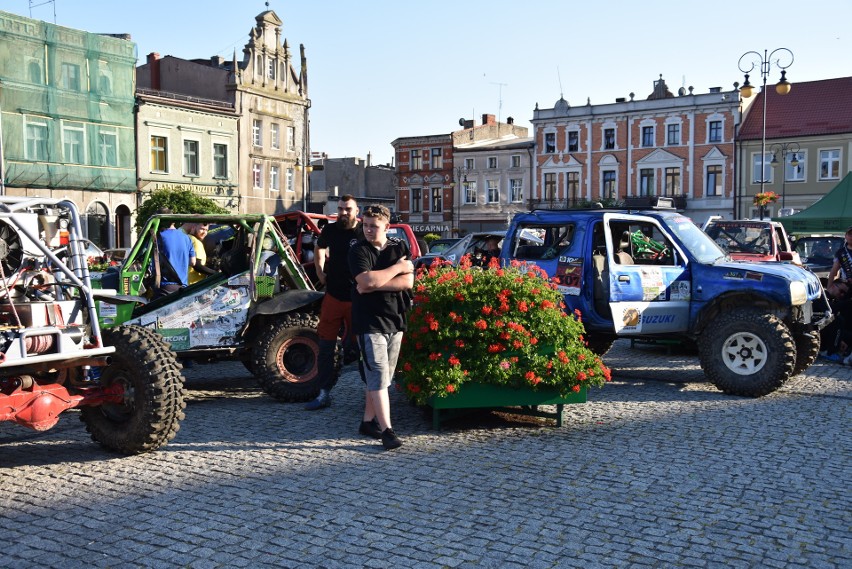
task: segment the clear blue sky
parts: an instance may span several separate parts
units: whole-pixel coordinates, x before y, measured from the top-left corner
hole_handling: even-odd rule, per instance
[[[692,85],[699,94],[717,86],[727,90],[743,78],[736,64],[745,51],[788,47],[796,56],[787,73],[793,83],[852,75],[852,0],[823,0],[817,2],[717,0],[710,2],[664,0],[640,2],[621,0],[583,2],[566,0],[432,0],[426,3],[403,0],[304,0],[300,3],[270,0],[270,7],[283,21],[283,36],[298,55],[298,44],[305,44],[308,63],[312,148],[335,157],[353,156],[364,158],[371,152],[374,163],[389,163],[394,155],[390,142],[398,137],[452,132],[460,119],[491,113],[528,127],[536,104],[550,109],[563,93],[571,105],[608,103],[634,92],[639,99],[647,96],[661,73],[673,92]],[[252,0],[109,0],[59,0],[30,9],[29,0],[1,0],[0,7],[7,11],[51,22],[68,27],[94,32],[131,33],[141,64],[149,51],[189,59],[221,55],[230,59],[235,49],[240,60],[256,15],[266,9],[264,2]],[[780,73],[773,69],[769,81],[777,81]],[[755,72],[752,83],[761,81]]]

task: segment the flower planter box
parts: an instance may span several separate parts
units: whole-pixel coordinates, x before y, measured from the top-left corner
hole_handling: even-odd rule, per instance
[[[460,414],[460,410],[479,409],[504,410],[512,413],[556,419],[556,427],[561,427],[564,404],[585,403],[587,400],[587,388],[583,387],[579,392],[563,397],[556,390],[548,389],[526,389],[472,382],[463,384],[457,392],[443,397],[433,396],[427,401],[432,410],[433,429],[439,429],[442,421]],[[550,412],[539,409],[539,405],[556,405],[556,412]]]

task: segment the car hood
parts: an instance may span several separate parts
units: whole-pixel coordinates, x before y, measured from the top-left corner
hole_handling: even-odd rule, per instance
[[[776,261],[761,263],[730,261],[720,261],[712,265],[717,269],[725,271],[738,278],[760,280],[754,277],[758,275],[770,275],[791,281],[798,280],[806,283],[809,297],[812,298],[821,294],[821,285],[818,277],[809,270],[789,262],[780,262]]]

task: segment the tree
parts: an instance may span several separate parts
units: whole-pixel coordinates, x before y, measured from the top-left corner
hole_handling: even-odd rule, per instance
[[[169,208],[173,213],[182,214],[227,214],[232,212],[220,206],[214,201],[208,198],[202,197],[189,190],[179,189],[162,189],[151,193],[149,197],[137,208],[136,228],[139,232],[143,229],[147,220],[161,208]]]

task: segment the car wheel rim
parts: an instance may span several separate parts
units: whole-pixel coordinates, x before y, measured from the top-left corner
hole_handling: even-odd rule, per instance
[[[298,383],[310,380],[317,373],[317,366],[318,350],[314,343],[299,338],[283,343],[276,355],[276,364],[282,378],[293,383]]]
[[[723,361],[729,370],[739,375],[751,375],[761,370],[766,364],[768,353],[766,344],[755,334],[741,332],[729,336],[723,345],[722,350]]]

